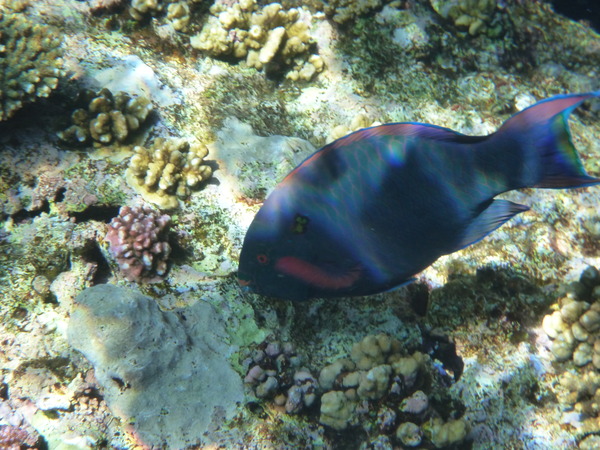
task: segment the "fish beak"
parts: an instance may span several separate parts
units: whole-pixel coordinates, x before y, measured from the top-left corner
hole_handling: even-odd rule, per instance
[[[252,283],[248,280],[239,279],[238,277],[238,282],[240,286],[245,288],[250,286],[251,284]]]

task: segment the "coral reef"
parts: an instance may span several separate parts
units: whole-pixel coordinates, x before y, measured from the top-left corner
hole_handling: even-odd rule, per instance
[[[167,274],[167,261],[171,250],[167,240],[167,233],[171,218],[167,215],[161,215],[153,209],[147,206],[139,206],[131,207],[125,206],[120,209],[118,216],[112,219],[108,226],[109,230],[105,237],[105,241],[109,243],[109,251],[117,262],[121,272],[127,280],[142,283],[150,283],[162,281]]]
[[[455,26],[467,29],[470,35],[474,35],[484,32],[487,25],[491,23],[498,4],[497,0],[453,0],[449,1],[435,0],[429,0],[432,7],[442,18],[452,20]]]
[[[203,163],[208,153],[206,146],[200,143],[190,143],[184,139],[172,138],[167,139],[157,138],[149,148],[139,146],[133,147],[134,154],[130,160],[126,175],[128,183],[141,194],[144,199],[164,209],[172,209],[179,206],[179,199],[184,199],[188,197],[193,189],[197,189],[202,182],[210,178],[212,171],[211,167]]]
[[[363,416],[373,408],[377,411],[377,418],[370,431],[388,439],[392,438],[407,446],[420,445],[425,438],[438,449],[463,442],[467,435],[468,428],[465,419],[457,416],[463,412],[459,405],[450,405],[441,400],[449,395],[443,392],[443,382],[435,380],[440,376],[427,355],[417,351],[410,355],[405,355],[401,342],[384,334],[367,336],[352,347],[350,360],[342,357],[320,370],[319,383],[325,392],[321,398],[320,422],[337,430],[343,430],[350,426],[359,424],[369,429],[368,421]]]
[[[582,280],[565,291],[554,287],[578,278],[584,264],[599,267],[599,189],[519,191],[505,197],[533,208],[475,246],[439,260],[408,287],[372,297],[290,304],[240,291],[234,276],[246,227],[274,185],[325,142],[373,122],[417,121],[448,127],[467,134],[485,135],[517,110],[553,94],[599,89],[600,40],[585,23],[575,23],[553,12],[548,2],[502,1],[452,1],[458,16],[433,10],[434,0],[405,1],[283,0],[274,20],[285,13],[287,20],[252,29],[249,22],[278,9],[267,1],[231,0],[51,0],[33,1],[19,16],[5,12],[26,1],[13,0],[0,7],[7,16],[57,27],[63,37],[64,66],[71,76],[68,85],[61,80],[50,97],[18,111],[13,120],[0,122],[0,398],[0,426],[10,426],[40,438],[37,446],[52,448],[383,448],[523,448],[598,448],[600,399],[594,326],[597,296]],[[170,256],[167,282],[136,285],[149,299],[122,289],[105,287],[88,302],[86,288],[105,282],[128,285],[103,240],[120,206],[140,204],[124,175],[145,198],[154,193],[159,204],[178,208],[171,216],[177,226],[168,235],[182,250]],[[193,137],[209,147],[210,168],[219,168],[218,179],[201,182],[202,192],[181,201],[191,190],[183,176],[162,196],[161,186],[143,187],[147,174],[169,184],[184,170],[165,156],[155,166],[148,148],[137,157],[141,170],[137,177],[126,167],[134,145],[152,148],[156,136]],[[137,131],[130,129],[123,143],[116,139],[123,127],[97,121],[93,126],[98,137],[112,142],[95,141],[90,132],[92,94],[75,107],[66,103],[76,87],[102,87],[150,98],[155,111]],[[573,140],[589,173],[600,170],[598,104],[590,101],[569,119]],[[65,111],[84,110],[87,116],[60,150],[51,134],[73,124]],[[213,51],[191,49],[189,38],[212,24],[219,35],[204,34],[207,41],[227,44]],[[285,76],[307,78],[299,72],[317,52],[324,70],[308,82],[286,82]],[[294,26],[305,49],[282,56]],[[542,318],[556,311],[554,329],[554,340],[541,328]],[[459,379],[445,357],[450,353],[465,366]],[[94,152],[70,151],[73,146],[90,147],[102,147]],[[151,134],[144,131],[150,118],[159,120]],[[139,7],[139,20],[127,13],[130,6]],[[67,336],[91,361],[68,346]],[[567,357],[559,362],[551,350],[555,347]],[[186,157],[192,152],[165,141]],[[246,54],[238,57],[234,51],[244,43]],[[1,25],[2,40],[11,30]],[[216,434],[233,433],[230,441]],[[0,51],[2,62],[12,56]]]
[[[243,387],[241,378],[231,367],[227,358],[231,351],[225,340],[226,333],[221,318],[209,304],[201,301],[187,308],[168,312],[161,311],[155,301],[137,292],[111,285],[98,285],[85,290],[77,297],[68,328],[69,343],[93,364],[96,378],[103,389],[104,396],[111,411],[132,426],[139,445],[175,448],[182,448],[200,443],[217,433],[224,420],[231,419],[237,403],[243,399]]]
[[[260,70],[264,68],[268,73],[286,71],[286,77],[293,80],[310,80],[319,72],[323,70],[324,64],[322,58],[316,54],[312,54],[313,40],[310,34],[310,14],[302,8],[292,8],[286,11],[279,3],[271,3],[260,8],[255,0],[240,0],[233,3],[222,0],[217,0],[210,9],[211,15],[199,34],[192,37],[190,41],[192,47],[219,58],[245,59],[247,65]]]
[[[69,145],[86,145],[92,143],[96,147],[125,142],[145,122],[153,108],[149,99],[143,96],[131,96],[124,92],[119,92],[113,95],[111,91],[105,88],[98,92],[87,90],[81,92],[77,101],[81,107],[76,109],[71,116],[72,125],[63,131],[57,133],[60,140]]]
[[[301,367],[302,359],[297,355],[293,346],[289,343],[281,344],[277,341],[263,342],[246,363],[250,367],[244,380],[247,385],[251,386],[256,397],[263,399],[274,399],[275,405],[282,407],[289,414],[297,414],[306,408],[310,408],[314,404],[317,397],[317,392],[318,385],[316,380],[307,368]]]
[[[56,88],[60,77],[64,75],[61,46],[62,39],[59,31],[53,27],[33,22],[24,12],[16,12],[12,13],[0,11],[0,122],[9,118],[26,103],[34,102],[37,98],[46,97]]]

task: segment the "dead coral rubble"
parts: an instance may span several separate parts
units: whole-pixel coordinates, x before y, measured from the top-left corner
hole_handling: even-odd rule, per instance
[[[123,206],[120,210],[119,215],[113,219],[109,225],[109,230],[105,238],[109,245],[109,251],[116,260],[123,275],[130,281],[142,283],[152,283],[162,281],[167,272],[167,262],[171,249],[166,239],[166,235],[170,222],[170,217],[166,215],[161,215],[156,211],[148,206],[136,207]]]

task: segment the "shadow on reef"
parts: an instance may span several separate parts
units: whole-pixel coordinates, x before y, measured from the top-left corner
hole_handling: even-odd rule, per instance
[[[310,386],[306,380],[319,381],[304,391],[317,393],[319,399],[294,415],[294,420],[325,425],[323,439],[334,448],[379,448],[383,445],[408,441],[410,422],[422,437],[421,448],[467,448],[494,444],[506,425],[516,430],[529,425],[524,415],[503,413],[521,408],[552,408],[557,400],[540,379],[536,346],[536,331],[560,289],[553,292],[540,286],[535,279],[504,266],[486,266],[472,274],[458,273],[451,276],[446,285],[433,289],[421,281],[392,292],[368,297],[330,300],[317,299],[295,303],[251,295],[246,298],[253,304],[258,325],[277,331],[254,350],[254,354],[242,364],[248,370],[246,378],[258,398],[247,405],[252,413],[264,418],[272,408],[285,412],[294,386]],[[274,341],[283,348],[293,342],[294,349],[289,361],[300,358],[299,366],[276,361],[268,365],[260,354],[268,353]],[[531,354],[522,361],[514,354],[514,364],[498,367],[489,357],[499,351],[517,352],[524,343]],[[432,430],[453,427],[457,440],[444,444]],[[408,361],[418,361],[414,378],[401,368]],[[429,406],[416,415],[410,408],[417,408],[419,396],[425,396]],[[477,402],[465,402],[462,395],[479,395]],[[566,291],[577,289],[578,282],[563,287]],[[482,412],[471,408],[481,408],[490,416],[481,420]],[[474,388],[477,394],[463,394]],[[486,406],[481,406],[481,397],[486,399]],[[271,375],[278,381],[267,382]]]

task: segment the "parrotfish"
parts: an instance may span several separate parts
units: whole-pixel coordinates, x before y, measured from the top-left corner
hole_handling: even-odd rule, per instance
[[[457,251],[477,242],[529,207],[493,197],[504,192],[522,188],[578,188],[600,183],[600,179],[587,174],[572,143],[568,126],[568,117],[584,100],[600,96],[598,92],[556,96],[539,102],[513,115],[495,132],[486,136],[468,136],[446,128],[422,123],[391,123],[359,130],[328,144],[303,161],[276,186],[257,213],[246,234],[239,261],[238,279],[240,284],[259,294],[285,299],[302,300],[314,297],[362,296],[388,291],[407,283],[441,256]]]

